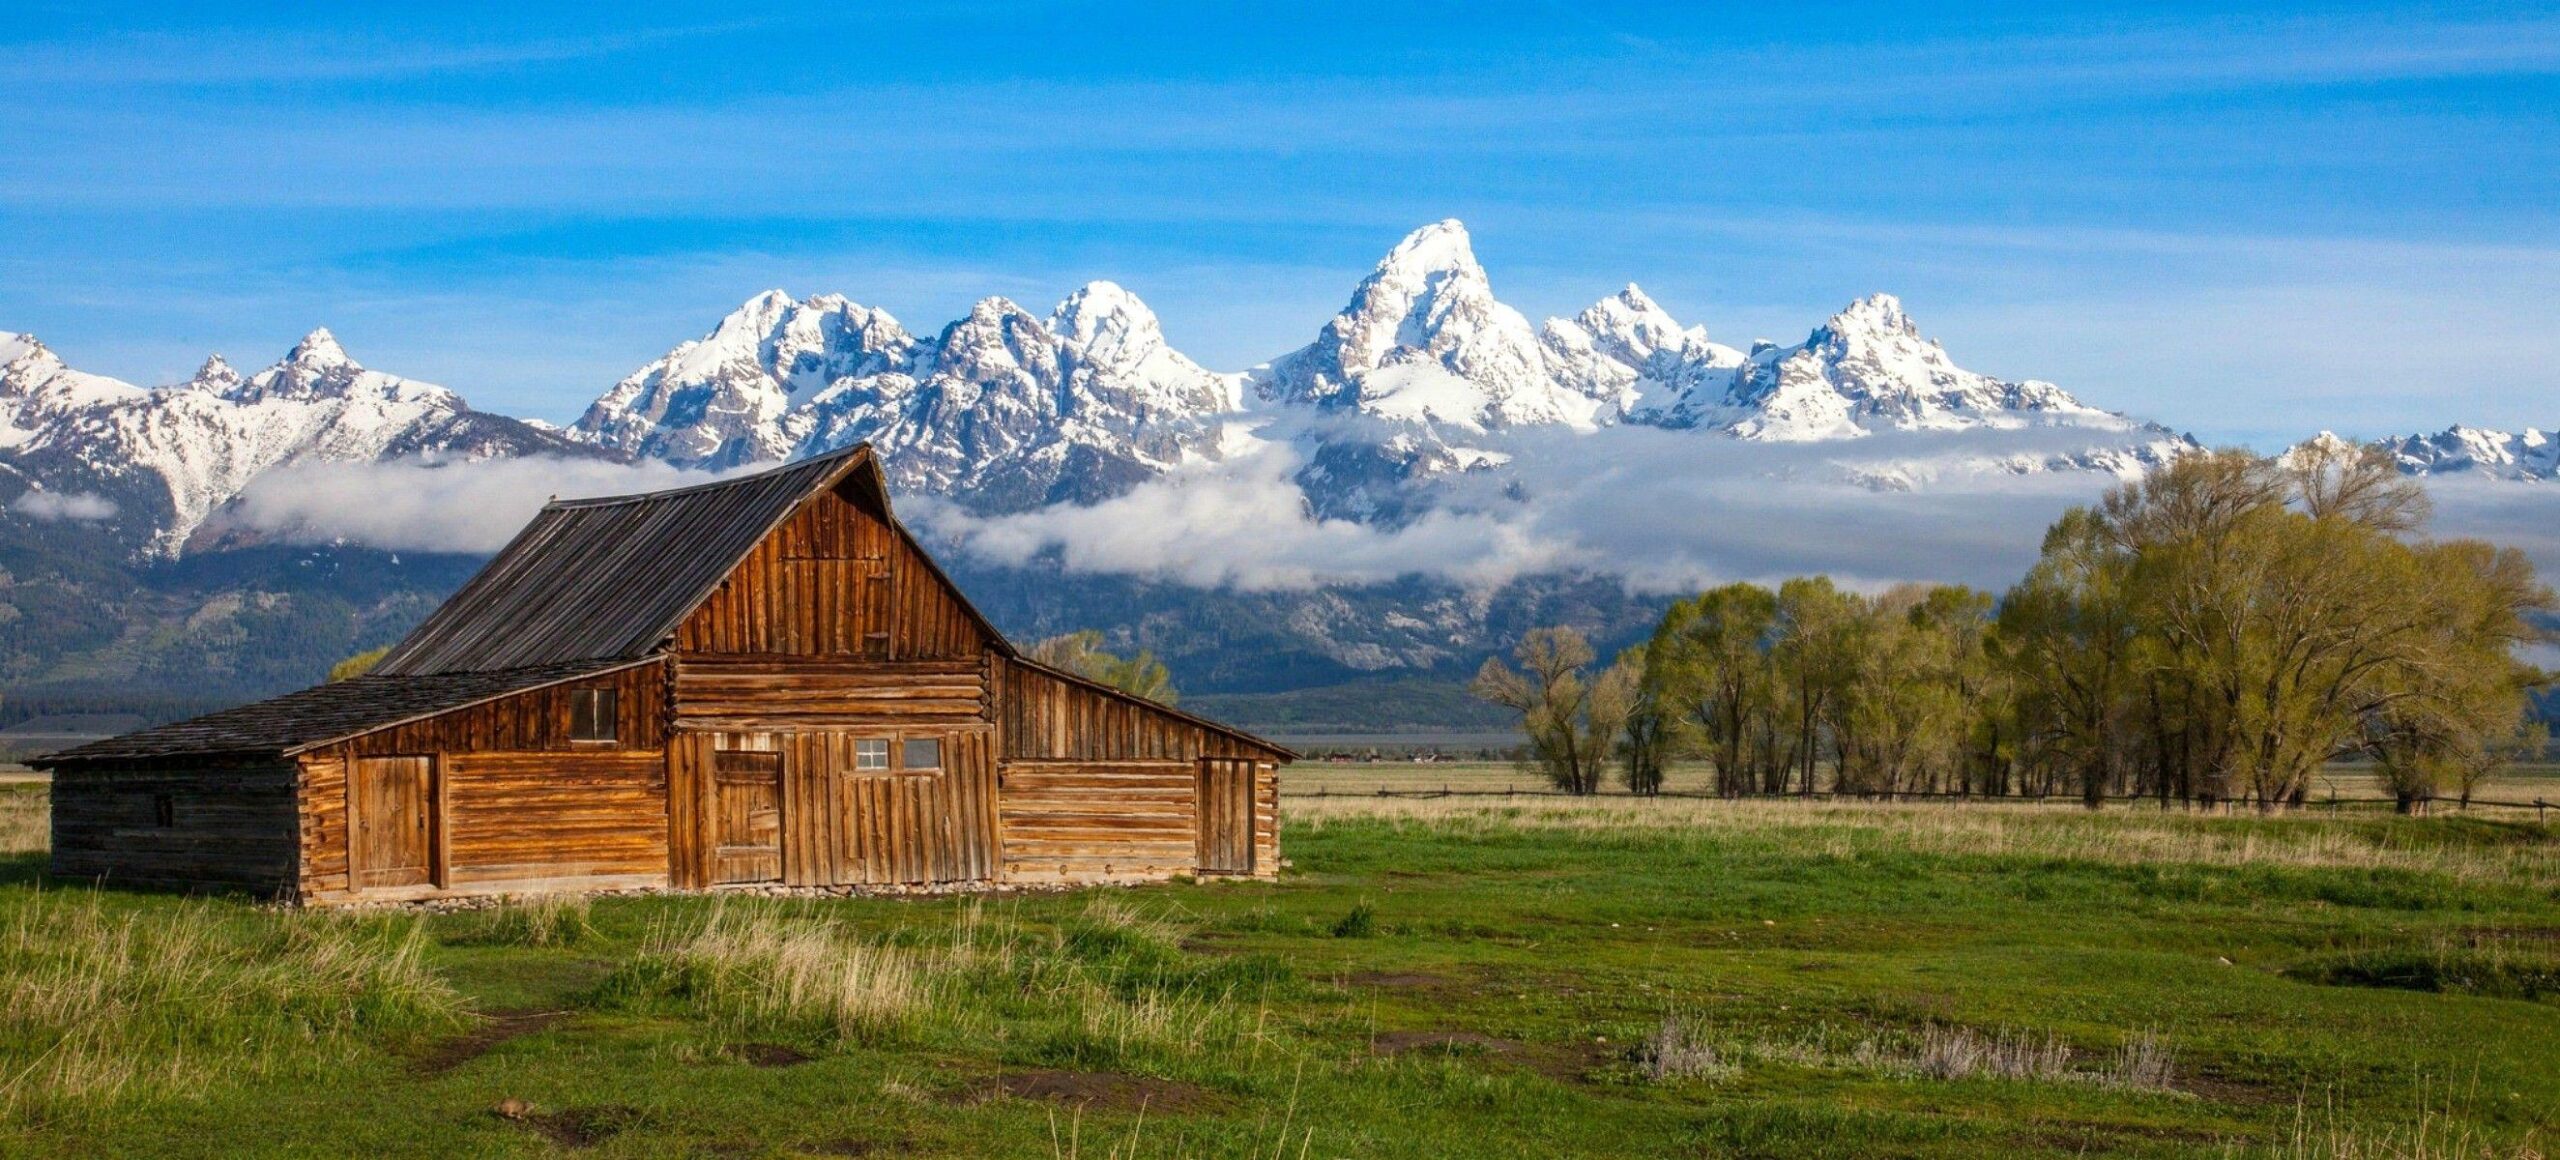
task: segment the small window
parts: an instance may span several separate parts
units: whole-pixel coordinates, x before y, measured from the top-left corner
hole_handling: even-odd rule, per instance
[[[855,742],[855,770],[860,771],[886,771],[889,767],[889,742],[884,739],[862,739]]]
[[[941,750],[939,739],[926,738],[922,739],[910,739],[903,742],[901,758],[902,768],[910,770],[938,770],[941,766]]]
[[[570,737],[572,741],[609,742],[617,739],[617,690],[611,688],[574,690],[571,695],[571,710]]]
[[[153,796],[154,824],[161,829],[175,828],[175,813],[174,796],[170,794],[157,794]]]

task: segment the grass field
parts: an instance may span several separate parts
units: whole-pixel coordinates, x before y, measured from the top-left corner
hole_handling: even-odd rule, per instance
[[[464,914],[291,914],[245,903],[42,885],[42,797],[35,787],[0,787],[0,1154],[1170,1156],[2542,1156],[2560,1130],[2560,836],[2510,817],[2212,817],[2001,806],[1292,797],[1285,840],[1293,866],[1278,885],[1192,885],[971,899],[819,901],[642,897],[528,902]]]

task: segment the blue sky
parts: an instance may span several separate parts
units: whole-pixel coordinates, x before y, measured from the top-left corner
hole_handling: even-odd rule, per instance
[[[545,14],[526,4],[208,9],[20,3],[0,35],[0,329],[34,331],[78,366],[148,383],[181,379],[209,349],[258,365],[325,323],[367,364],[456,386],[482,406],[564,420],[612,381],[766,287],[845,293],[929,329],[993,292],[1043,307],[1088,277],[1120,280],[1157,307],[1176,346],[1229,370],[1299,345],[1404,230],[1445,216],[1466,219],[1501,295],[1533,316],[1569,312],[1631,280],[1724,341],[1793,340],[1854,295],[1891,290],[1966,366],[2059,381],[2089,399],[2215,438],[2276,444],[2322,426],[2369,435],[2452,424],[2560,425],[2560,13],[2527,7],[2250,9],[1827,6],[1817,15],[1600,5],[1008,5],[682,7],[624,3],[601,15]]]

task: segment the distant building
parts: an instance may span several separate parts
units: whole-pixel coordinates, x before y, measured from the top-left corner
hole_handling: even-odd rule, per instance
[[[243,889],[309,903],[646,887],[867,887],[1149,880],[1192,874],[1272,877],[1279,865],[1277,769],[1295,754],[1262,738],[1030,661],[978,613],[894,517],[878,462],[866,445],[735,480],[654,494],[552,503],[476,576],[364,676],[67,750],[34,762],[53,772],[54,873],[114,883]]]

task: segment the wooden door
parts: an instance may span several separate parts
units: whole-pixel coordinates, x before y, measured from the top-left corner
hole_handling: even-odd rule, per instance
[[[719,751],[713,754],[715,793],[715,832],[712,874],[714,883],[777,882],[782,876],[782,761],[779,753]]]
[[[427,886],[436,883],[434,759],[426,756],[360,758],[354,763],[351,788],[350,854],[356,889]]]
[[[1254,825],[1252,806],[1255,764],[1251,760],[1211,758],[1202,760],[1198,775],[1196,801],[1198,826],[1197,849],[1200,872],[1216,874],[1252,874]]]
[[[878,772],[845,772],[838,781],[842,797],[843,841],[835,880],[842,884],[919,884],[946,880],[951,845],[941,776],[937,773]]]

